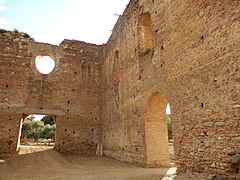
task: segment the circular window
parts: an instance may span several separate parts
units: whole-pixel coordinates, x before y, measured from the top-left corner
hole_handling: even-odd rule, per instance
[[[49,56],[42,56],[40,55],[36,57],[35,62],[36,67],[39,72],[43,74],[48,74],[52,72],[55,66],[55,61]]]

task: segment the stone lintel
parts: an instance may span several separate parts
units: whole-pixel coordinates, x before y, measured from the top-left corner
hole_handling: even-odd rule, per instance
[[[36,114],[51,115],[55,116],[60,115],[65,115],[65,112],[62,110],[54,110],[44,109],[28,108],[19,108],[17,111],[18,114],[23,114],[27,115],[32,114]]]

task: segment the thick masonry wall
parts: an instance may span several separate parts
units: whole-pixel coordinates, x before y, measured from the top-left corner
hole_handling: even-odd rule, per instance
[[[148,166],[164,166],[168,156],[161,160],[149,161],[149,151],[152,147],[154,137],[149,133],[158,131],[159,125],[153,123],[149,125],[149,116],[155,117],[154,112],[147,112],[149,108],[148,99],[155,93],[162,94],[171,105],[175,158],[175,162],[178,168],[178,172],[190,171],[195,172],[221,175],[225,177],[234,178],[238,176],[230,161],[230,156],[239,153],[240,145],[239,124],[240,118],[240,58],[240,45],[239,36],[240,32],[239,15],[240,4],[238,0],[228,1],[196,1],[190,0],[166,1],[132,0],[114,28],[113,33],[106,46],[105,53],[104,69],[108,69],[104,78],[105,87],[103,119],[102,129],[103,133],[103,150],[104,154],[118,159]],[[119,82],[115,85],[111,77],[115,74],[113,65],[115,60],[114,55],[118,51],[119,70],[118,74]],[[152,108],[166,108],[160,97],[159,104],[155,103]],[[160,148],[165,148],[165,138],[160,136]],[[147,26],[150,19],[152,23],[151,28]],[[150,42],[152,37],[152,46]]]
[[[240,152],[240,63],[240,18],[240,2],[236,0],[226,1],[222,0],[214,1],[198,0],[131,0],[124,13],[119,19],[107,44],[100,46],[77,41],[65,40],[58,46],[35,42],[24,33],[12,32],[0,32],[0,154],[8,154],[16,150],[21,118],[26,115],[37,112],[54,116],[57,122],[56,149],[62,152],[92,154],[96,152],[97,146],[103,148],[103,155],[147,167],[166,167],[170,164],[165,113],[166,105],[170,102],[175,160],[179,174],[187,171],[208,174],[218,174],[224,178],[233,179],[239,178],[239,169],[232,164],[229,157]],[[54,71],[48,75],[41,75],[36,69],[34,61],[38,54],[47,54],[54,58],[56,65]]]
[[[102,47],[81,42],[75,41],[65,40],[58,46],[51,45],[42,43],[38,43],[29,38],[25,37],[23,33],[13,32],[6,32],[1,34],[0,39],[0,45],[1,49],[0,56],[0,66],[1,92],[0,96],[1,126],[0,153],[12,153],[16,148],[21,118],[29,114],[38,112],[55,116],[57,129],[56,136],[56,149],[64,152],[95,153],[99,139],[99,124],[101,119],[100,112],[101,97],[102,51]],[[47,75],[40,74],[36,68],[35,63],[35,59],[37,55],[49,55],[55,60],[56,66],[53,72]],[[61,112],[60,114],[54,112]]]

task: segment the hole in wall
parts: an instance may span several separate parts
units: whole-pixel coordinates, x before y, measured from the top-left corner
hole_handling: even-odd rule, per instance
[[[67,132],[67,129],[65,129],[65,132]]]
[[[72,89],[73,93],[75,90],[76,89]]]
[[[9,129],[9,133],[11,130],[12,129]]]
[[[120,51],[116,50],[113,58],[113,73],[112,71],[113,77],[113,84],[117,85],[118,84],[120,80],[119,73],[119,52]]]
[[[68,104],[70,104],[70,101],[68,101]]]
[[[145,134],[146,148],[148,150],[146,155],[147,161],[148,166],[156,167],[157,166],[169,166],[173,159],[174,154],[172,134],[172,125],[170,105],[167,101],[167,97],[163,94],[159,92],[154,92],[149,98],[144,109]]]
[[[47,55],[38,55],[35,60],[35,64],[38,71],[42,74],[48,74],[52,72],[54,70],[55,66],[55,62],[52,57],[51,57]]]
[[[6,88],[10,87],[8,86],[10,85],[6,85]]]
[[[65,143],[66,142],[62,142],[63,146]]]
[[[24,117],[25,117],[22,121],[21,120],[22,124],[20,128],[22,130],[18,133],[20,133],[20,137],[19,142],[20,140],[20,145],[24,145],[28,144],[30,146],[42,145],[53,146],[55,145],[55,134],[56,128],[55,117],[49,116],[51,115],[34,114],[26,115],[25,113]]]
[[[94,131],[94,129],[91,130]]]
[[[73,131],[73,134],[75,134],[75,131]]]
[[[204,108],[204,104],[202,103],[201,102],[201,107]]]
[[[144,13],[140,16],[138,28],[138,40],[139,56],[143,56],[148,54],[148,53],[152,52],[153,48],[153,38],[152,34],[153,30],[152,29],[152,25],[151,16],[149,12],[145,12],[147,13]]]
[[[202,41],[204,38],[204,36],[201,36]]]

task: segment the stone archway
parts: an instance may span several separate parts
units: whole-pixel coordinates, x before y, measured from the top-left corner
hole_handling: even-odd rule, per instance
[[[147,13],[143,13],[140,17],[138,27],[138,38],[139,52],[139,56],[143,56],[145,55],[149,52],[153,50],[153,42],[152,27],[152,23],[151,16],[149,12],[145,12]]]
[[[144,113],[145,132],[146,154],[146,165],[149,167],[165,167],[170,165],[169,145],[168,142],[168,134],[166,122],[166,108],[168,101],[167,102],[167,97],[163,94],[159,92],[155,92],[149,97],[145,106]]]

